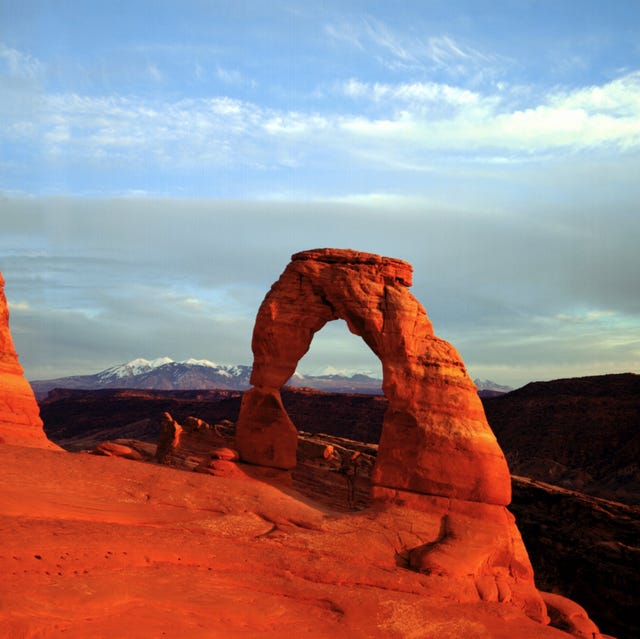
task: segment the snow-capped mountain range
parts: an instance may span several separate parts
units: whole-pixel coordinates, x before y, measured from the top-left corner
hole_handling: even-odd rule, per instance
[[[201,389],[244,390],[250,387],[251,366],[241,365],[223,365],[204,359],[189,359],[182,361],[175,361],[168,357],[161,357],[151,360],[138,358],[126,363],[111,367],[95,374],[32,381],[31,385],[38,399],[44,398],[51,389],[58,388],[92,390],[110,388],[127,388],[169,390],[196,390]],[[291,386],[312,388],[326,391],[377,394],[381,392],[381,380],[361,374],[350,376],[336,374],[320,376],[308,376],[296,372],[288,382]]]
[[[250,387],[251,366],[242,365],[223,365],[204,359],[189,359],[181,361],[175,361],[168,357],[161,357],[151,360],[138,358],[126,363],[111,367],[95,374],[32,381],[31,385],[38,399],[44,398],[51,389],[58,388],[93,390],[111,388],[127,388],[169,390],[196,390],[201,389],[244,390]],[[361,373],[350,375],[334,374],[315,376],[303,375],[297,371],[288,382],[290,386],[311,388],[331,392],[381,394],[381,380]],[[475,383],[482,395],[483,391],[493,394],[508,392],[511,388],[499,385],[489,380],[481,380],[475,379]]]
[[[202,369],[209,369],[209,375],[217,375],[227,379],[243,379],[248,374],[250,375],[251,368],[246,366],[226,366],[204,359],[196,359],[192,358],[177,362],[168,357],[162,357],[151,360],[137,358],[127,363],[111,367],[97,374],[100,379],[107,383],[113,380],[122,380],[155,372],[172,373],[175,378],[181,378],[190,369],[195,369],[202,373]]]

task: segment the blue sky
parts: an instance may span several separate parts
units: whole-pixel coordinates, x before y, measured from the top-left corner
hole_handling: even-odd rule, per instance
[[[516,386],[536,379],[640,370],[640,303],[636,241],[640,233],[640,5],[636,1],[400,2],[34,2],[0,1],[0,267],[6,278],[13,334],[28,378],[92,372],[137,357],[205,358],[225,363],[250,363],[251,326],[260,301],[295,251],[322,246],[349,247],[406,259],[415,267],[414,294],[425,306],[437,333],[458,347],[472,375]],[[315,374],[328,369],[379,371],[379,364],[360,341],[338,324],[323,328],[299,368]]]

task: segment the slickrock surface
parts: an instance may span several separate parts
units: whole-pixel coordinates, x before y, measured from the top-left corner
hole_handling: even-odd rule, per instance
[[[329,510],[290,491],[247,478],[232,479],[181,471],[155,464],[84,454],[59,454],[47,450],[0,445],[0,617],[0,637],[23,637],[85,639],[89,637],[240,639],[294,637],[368,639],[445,639],[465,637],[471,639],[568,639],[568,634],[533,621],[511,603],[479,601],[474,584],[466,579],[420,574],[401,565],[407,550],[431,539],[440,527],[440,519],[429,514],[391,506],[347,514]]]
[[[6,297],[4,293],[4,280],[0,272],[0,444],[4,443],[53,449],[60,449],[46,438],[34,394],[24,375],[23,370],[18,360],[9,326],[9,312]]]
[[[583,494],[513,477],[513,501],[509,508],[514,515],[532,563],[538,588],[564,594],[584,606],[597,625],[619,639],[638,639],[640,628],[636,612],[640,603],[640,509],[595,499]],[[341,395],[297,390],[282,390],[283,402],[296,425],[313,433],[299,432],[296,468],[293,472],[293,485],[307,496],[335,510],[348,511],[346,477],[329,468],[322,454],[328,443],[340,452],[358,450],[366,460],[355,482],[355,502],[362,509],[370,504],[370,473],[377,450],[376,444],[349,441],[353,434],[367,433],[370,425],[375,426],[379,437],[382,413],[376,405],[385,398]],[[231,404],[219,401],[215,392],[198,394],[200,401],[169,404],[159,398],[158,391],[142,393],[134,398],[117,393],[117,398],[98,393],[73,391],[73,398],[62,398],[43,405],[43,419],[51,421],[51,437],[56,433],[73,438],[56,440],[66,446],[68,441],[76,442],[74,433],[92,432],[90,447],[96,446],[96,437],[123,438],[117,441],[153,460],[158,431],[146,442],[134,441],[130,438],[146,438],[146,428],[130,429],[125,425],[132,421],[138,424],[141,415],[161,415],[166,409],[184,425],[190,413],[217,425],[224,438],[218,442],[208,444],[202,453],[207,456],[218,446],[233,447],[233,428],[216,423],[225,419],[236,420],[239,408],[239,398]],[[335,428],[333,436],[319,435],[323,428]],[[102,424],[102,432],[90,430],[94,421]]]

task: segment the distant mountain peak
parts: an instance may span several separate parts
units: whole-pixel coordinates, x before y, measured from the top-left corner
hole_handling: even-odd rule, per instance
[[[165,356],[166,357],[162,357],[156,358],[148,362],[149,366],[153,368],[157,368],[158,367],[164,365],[168,363],[172,363],[174,361],[170,358]]]
[[[485,379],[475,378],[473,381],[479,391],[490,391],[502,393],[506,393],[510,392],[514,389],[509,386],[499,384],[491,380]]]
[[[189,358],[189,359],[178,362],[177,363],[189,365],[209,367],[212,368],[223,368],[216,363],[206,359],[201,359]]]
[[[113,366],[97,374],[101,379],[118,378],[122,378],[145,373],[162,366],[174,362],[170,357],[160,357],[152,360],[148,360],[144,358],[137,358],[126,363]]]

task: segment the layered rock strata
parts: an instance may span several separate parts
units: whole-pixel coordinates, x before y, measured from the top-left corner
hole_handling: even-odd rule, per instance
[[[0,443],[52,449],[60,449],[47,439],[43,429],[43,425],[33,391],[24,376],[24,372],[19,362],[9,327],[9,312],[4,290],[4,279],[0,272]]]

